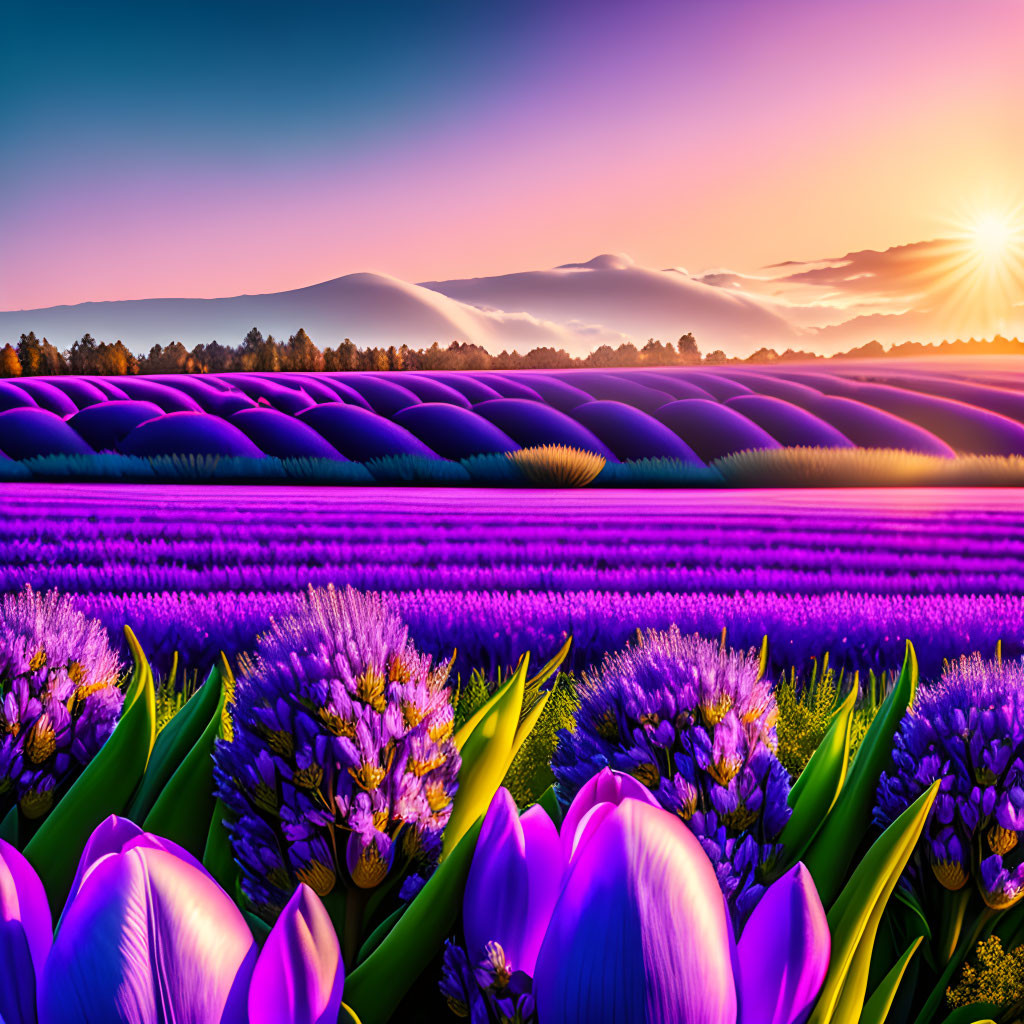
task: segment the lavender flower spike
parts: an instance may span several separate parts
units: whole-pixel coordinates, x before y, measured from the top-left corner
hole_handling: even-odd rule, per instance
[[[919,845],[916,881],[921,885],[936,884],[949,891],[961,890],[973,881],[987,907],[1000,912],[1017,903],[1024,894],[1024,868],[1017,848],[1024,829],[1024,662],[986,662],[976,655],[949,666],[937,684],[920,688],[915,704],[902,721],[894,739],[893,768],[882,774],[877,791],[875,817],[884,826],[893,820],[937,779],[941,783]]]
[[[296,615],[275,622],[259,641],[254,664],[238,680],[233,707],[233,739],[219,742],[215,752],[216,789],[231,811],[229,827],[245,895],[256,910],[272,923],[301,881],[323,898],[340,885],[350,890],[373,889],[388,878],[396,864],[428,872],[439,856],[441,836],[450,815],[460,761],[453,739],[453,714],[447,686],[447,665],[434,666],[412,646],[402,621],[378,595],[310,589]]]
[[[121,665],[100,622],[84,617],[70,596],[61,596],[55,591],[42,596],[27,587],[22,593],[5,597],[0,604],[0,818],[14,804],[30,819],[42,818],[50,811],[60,787],[87,765],[114,729],[124,697],[117,684]]]

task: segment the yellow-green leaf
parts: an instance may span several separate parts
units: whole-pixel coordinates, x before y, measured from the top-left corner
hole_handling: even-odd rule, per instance
[[[479,720],[463,745],[461,752],[462,761],[458,778],[458,788],[443,840],[442,858],[453,850],[474,820],[485,813],[506,772],[521,713],[529,656],[524,656],[513,676],[488,704],[486,713]]]

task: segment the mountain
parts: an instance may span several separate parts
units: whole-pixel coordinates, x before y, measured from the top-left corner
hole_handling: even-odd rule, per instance
[[[88,331],[99,340],[121,340],[137,353],[177,339],[188,347],[213,340],[236,345],[252,326],[281,339],[303,327],[320,347],[333,346],[347,337],[362,346],[446,344],[453,340],[477,343],[492,351],[553,346],[581,355],[602,344],[617,345],[629,339],[641,344],[651,337],[670,342],[692,330],[705,350],[716,348],[742,353],[764,345],[790,345],[802,333],[760,299],[699,282],[680,270],[647,270],[620,256],[600,256],[590,262],[497,277],[412,284],[383,274],[359,273],[292,291],[211,299],[176,298],[94,302],[32,310],[0,312],[0,344],[31,330],[63,348]]]
[[[549,270],[524,272],[486,278],[425,282],[424,286],[449,297],[480,308],[510,311],[527,311],[542,319],[565,323],[575,319],[595,323],[628,336],[641,343],[651,337],[670,342],[691,330],[705,351],[719,347],[731,354],[745,354],[763,346],[788,347],[801,342],[804,332],[792,325],[770,301],[700,281],[679,268],[659,270],[638,266],[628,256],[604,254],[585,263],[567,264]]]
[[[570,326],[541,320],[529,314],[480,310],[432,290],[380,274],[358,273],[304,288],[284,292],[211,299],[178,298],[93,302],[31,310],[0,312],[0,341],[16,341],[20,334],[31,330],[63,348],[87,331],[100,340],[121,340],[136,352],[146,351],[154,344],[179,340],[188,347],[213,340],[235,345],[254,324],[264,333],[285,338],[302,326],[321,347],[333,346],[347,337],[363,346],[409,343],[417,347],[454,340],[473,341],[495,351],[516,346],[528,348],[547,345],[585,351],[601,343],[619,344],[624,339],[616,332],[578,324]]]

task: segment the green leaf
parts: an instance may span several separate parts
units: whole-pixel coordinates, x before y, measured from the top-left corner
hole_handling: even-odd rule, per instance
[[[202,858],[203,865],[227,893],[235,892],[235,884],[238,877],[238,869],[228,833],[224,823],[227,808],[218,797],[214,804]]]
[[[532,677],[527,680],[526,685],[527,692],[532,692],[540,688],[561,666],[569,652],[573,639],[571,634],[552,658]]]
[[[863,833],[865,823],[869,821],[880,774],[891,761],[892,742],[897,728],[916,692],[919,665],[912,645],[908,640],[904,664],[897,684],[887,697],[872,722],[847,773],[846,781],[828,816],[806,850],[803,859],[813,878],[823,904],[827,908],[832,904],[842,885],[858,845],[854,839]]]
[[[938,780],[924,793],[878,838],[858,865],[827,915],[832,944],[830,964],[823,987],[808,1024],[853,1024],[858,1021],[866,991],[868,972],[875,934],[884,908],[920,836],[938,789]]]
[[[155,739],[155,696],[151,671],[139,644],[131,630],[126,625],[125,633],[134,663],[133,673],[124,701],[121,718],[107,741],[42,824],[23,852],[43,881],[55,919],[61,911],[75,873],[80,853],[95,827],[111,814],[123,814],[146,768]]]
[[[758,680],[762,679],[766,674],[768,668],[769,658],[769,649],[768,636],[764,634],[760,648],[759,665]]]
[[[407,904],[402,904],[377,926],[363,943],[356,959],[357,965],[363,962],[376,950],[400,919],[406,909]]]
[[[494,693],[481,707],[477,709],[455,733],[453,738],[457,748],[461,751],[477,726],[483,719],[496,705],[509,688],[513,681],[524,668],[524,662],[528,663],[528,655],[524,655],[520,660],[515,672],[508,682]]]
[[[215,667],[205,685],[219,694],[219,699],[201,734],[163,789],[143,823],[144,830],[175,841],[198,858],[204,856],[215,806],[213,787],[213,748],[219,732],[222,713],[229,693],[234,688],[230,670],[225,659],[222,666]]]
[[[507,773],[514,759],[520,748],[538,722],[551,695],[550,689],[536,701],[527,714],[523,716],[517,727],[510,751],[505,771]]]
[[[345,999],[365,1024],[386,1024],[410,987],[430,962],[453,929],[459,914],[464,888],[483,819],[474,823],[429,880],[379,946],[348,975],[345,985]]]
[[[562,822],[562,812],[553,786],[549,786],[541,795],[537,802],[548,814],[559,829]]]
[[[848,766],[851,727],[857,692],[854,687],[836,712],[824,737],[790,791],[789,802],[793,811],[778,840],[784,846],[784,862],[788,867],[799,860],[823,824],[841,792]]]
[[[984,1003],[976,1003],[966,1006],[960,1007],[954,1010],[944,1019],[943,1024],[996,1024],[995,1018],[1000,1015],[1003,1008],[996,1004]]]
[[[861,1024],[884,1024],[910,961],[923,940],[923,936],[918,936],[911,943],[865,1003],[859,1019]]]
[[[442,858],[450,853],[474,820],[484,814],[505,775],[518,726],[522,705],[528,660],[525,654],[513,676],[488,704],[486,713],[477,723],[461,750],[462,762],[458,778],[458,788],[444,836]]]
[[[201,735],[220,699],[220,687],[216,677],[218,669],[214,667],[203,686],[197,690],[157,736],[146,772],[139,790],[130,804],[127,816],[138,823],[144,820],[168,782]]]
[[[339,1024],[361,1024],[360,1019],[353,1009],[342,1001],[341,1008],[342,1015],[339,1019]],[[347,1023],[346,1021],[347,1014]]]

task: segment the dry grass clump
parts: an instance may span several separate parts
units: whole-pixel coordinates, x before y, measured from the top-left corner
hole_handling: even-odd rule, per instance
[[[731,487],[746,487],[1012,486],[1024,486],[1024,456],[962,455],[952,459],[894,449],[794,447],[791,448],[750,450],[732,454],[712,463]]]
[[[605,458],[595,453],[563,445],[544,445],[521,449],[507,454],[507,458],[518,466],[534,484],[551,487],[582,487],[594,481],[606,464]]]

